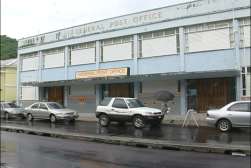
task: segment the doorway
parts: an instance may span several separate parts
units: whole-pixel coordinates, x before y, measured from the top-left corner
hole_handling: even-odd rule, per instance
[[[187,95],[188,109],[192,108],[197,110],[199,112],[205,112],[209,109],[218,108],[220,108],[230,102],[235,100],[235,82],[234,78],[211,78],[209,79],[204,79],[188,80],[187,91]]]
[[[134,87],[133,83],[118,83],[114,84],[106,84],[102,85],[102,98],[107,97],[134,97]]]
[[[63,105],[64,105],[64,87],[62,86],[56,86],[54,87],[48,87],[48,101],[58,102],[59,103]]]

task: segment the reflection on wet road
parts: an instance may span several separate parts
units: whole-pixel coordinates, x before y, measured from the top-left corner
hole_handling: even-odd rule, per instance
[[[124,146],[78,141],[31,135],[6,132],[2,131],[1,134],[1,164],[9,168],[168,168],[219,168],[246,168],[250,167],[250,157],[244,157],[218,154],[177,151],[162,150],[143,148],[139,148]]]
[[[159,127],[151,127],[149,126],[143,129],[135,129],[132,125],[128,124],[124,125],[120,125],[115,123],[106,128],[100,126],[95,122],[89,122],[77,121],[73,123],[65,121],[59,122],[55,124],[50,123],[48,120],[38,120],[31,122],[24,120],[11,120],[7,121],[2,121],[2,125],[17,126],[22,126],[31,128],[44,129],[59,131],[64,131],[77,133],[90,134],[97,134],[113,136],[135,137],[138,138],[159,139],[163,140],[193,142],[206,143],[210,143],[215,144],[222,143],[244,145],[250,145],[250,128],[240,129],[234,129],[230,132],[226,133],[220,132],[213,128],[203,127],[198,128],[194,127],[181,128],[181,126],[167,125],[162,125]]]

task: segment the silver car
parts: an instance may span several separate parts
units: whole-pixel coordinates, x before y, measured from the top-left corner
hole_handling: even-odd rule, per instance
[[[66,119],[72,121],[74,121],[77,117],[78,119],[78,113],[75,111],[71,109],[65,108],[61,105],[59,103],[53,102],[37,102],[33,104],[26,108],[25,109],[25,114],[28,120],[31,121],[36,118],[43,119],[50,119],[51,122],[56,122],[57,120]]]
[[[250,127],[251,125],[251,114],[250,110],[251,110],[250,106],[251,102],[249,101],[236,101],[226,105],[220,109],[216,110],[208,110],[207,113],[207,117],[206,119],[209,126],[213,126],[218,128],[221,131],[225,132],[231,130],[232,127]]]
[[[19,117],[24,118],[24,108],[18,106],[14,103],[10,102],[1,102],[1,118],[5,118],[6,120],[13,117]]]

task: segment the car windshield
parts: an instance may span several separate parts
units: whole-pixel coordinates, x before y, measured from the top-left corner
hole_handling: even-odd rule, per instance
[[[48,107],[51,109],[62,109],[65,108],[61,105],[57,103],[48,103]]]
[[[18,108],[18,106],[16,104],[12,103],[4,103],[3,106],[5,108]]]
[[[130,108],[135,108],[144,107],[143,103],[139,100],[137,99],[127,99],[126,102]]]

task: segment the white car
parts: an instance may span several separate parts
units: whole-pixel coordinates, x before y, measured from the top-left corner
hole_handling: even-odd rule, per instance
[[[251,125],[251,117],[250,106],[251,102],[249,101],[237,101],[230,103],[221,108],[217,110],[208,110],[207,113],[207,117],[206,119],[209,126],[217,127],[219,130],[225,132],[231,130],[232,127],[250,127]]]
[[[108,126],[110,122],[110,121],[127,122],[133,122],[133,124],[136,128],[140,128],[144,127],[147,122],[154,124],[159,125],[164,117],[164,113],[162,113],[160,109],[145,107],[142,102],[135,98],[115,97],[111,98],[107,97],[102,101],[101,105],[97,106],[96,112],[96,116],[99,120],[100,125],[103,126]]]

